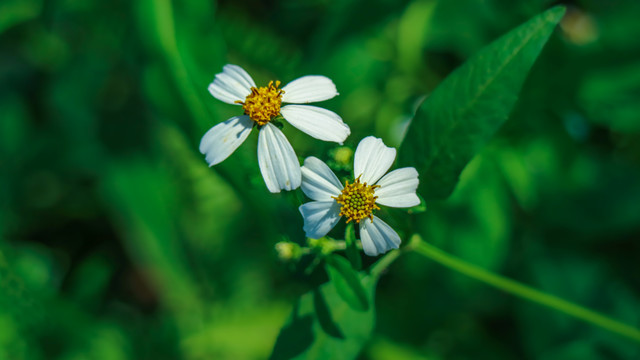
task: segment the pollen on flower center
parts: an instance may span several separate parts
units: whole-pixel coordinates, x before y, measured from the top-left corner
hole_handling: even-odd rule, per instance
[[[353,183],[346,182],[341,194],[337,197],[332,197],[341,205],[340,216],[345,216],[347,220],[346,222],[354,221],[358,224],[363,218],[369,217],[372,221],[372,214],[373,210],[381,209],[374,203],[378,196],[374,196],[375,189],[379,187],[379,185],[369,185],[360,182],[360,176],[357,177]]]
[[[244,102],[239,100],[235,102],[243,105],[244,113],[245,115],[249,115],[251,119],[261,126],[265,125],[275,117],[279,115],[281,107],[283,90],[279,88],[281,81],[270,81],[267,87],[251,87],[251,93],[246,97]]]

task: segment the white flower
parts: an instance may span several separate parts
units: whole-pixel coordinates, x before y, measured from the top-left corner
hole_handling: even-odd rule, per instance
[[[355,179],[353,183],[348,182],[343,186],[335,175],[324,162],[314,157],[306,158],[302,169],[302,191],[314,201],[304,204],[299,208],[304,220],[304,230],[307,237],[316,239],[325,236],[337,223],[342,216],[347,217],[347,222],[354,221],[359,224],[361,241],[365,254],[374,256],[399,247],[401,240],[399,236],[391,227],[374,215],[373,211],[379,209],[378,204],[391,207],[404,208],[418,205],[421,201],[415,193],[419,183],[417,170],[412,167],[401,168],[384,175],[395,160],[396,149],[385,146],[381,139],[370,136],[365,138],[359,143],[354,156],[354,173]]]
[[[301,172],[300,165],[293,149],[281,130],[270,122],[280,115],[293,126],[317,139],[342,143],[350,133],[350,129],[336,113],[322,108],[306,105],[287,105],[281,107],[282,103],[308,103],[328,100],[338,95],[335,85],[329,78],[322,76],[306,76],[296,79],[280,89],[280,81],[271,81],[266,87],[257,87],[250,75],[239,66],[228,64],[223,67],[223,72],[216,75],[214,80],[207,89],[215,98],[230,104],[241,105],[245,115],[236,116],[211,128],[202,138],[199,148],[210,167],[220,163],[233,153],[246,139],[255,125],[259,128],[258,147],[258,156],[259,166],[267,187],[274,194],[282,189],[291,190],[298,188],[301,182]]]

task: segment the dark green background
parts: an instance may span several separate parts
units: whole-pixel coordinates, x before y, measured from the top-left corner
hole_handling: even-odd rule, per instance
[[[208,128],[239,113],[239,108],[219,102],[207,93],[207,85],[226,62],[243,66],[260,85],[277,78],[285,83],[305,74],[323,74],[333,79],[341,95],[320,105],[340,114],[353,131],[345,145],[353,147],[366,135],[377,135],[396,148],[417,106],[452,70],[494,39],[556,3],[551,1],[444,0],[440,1],[209,1],[199,0],[83,1],[5,0],[0,3],[0,359],[266,359],[295,299],[328,278],[320,265],[311,275],[303,273],[312,258],[291,265],[279,261],[274,244],[286,239],[303,244],[302,220],[296,208],[303,199],[301,193],[269,195],[257,168],[255,133],[226,161],[210,170],[198,150],[199,140]],[[445,201],[429,202],[425,213],[407,215],[406,211],[381,211],[382,217],[404,234],[413,227],[427,241],[470,262],[596,310],[634,326],[640,326],[640,47],[640,3],[635,0],[589,1],[565,2],[568,12],[534,65],[510,119],[498,134],[466,168],[453,195]],[[365,359],[639,359],[639,347],[631,341],[500,292],[443,268],[414,253],[400,257],[380,280],[376,295],[377,329],[359,357]],[[333,145],[316,140],[287,125],[283,130],[301,158],[312,155],[331,160]]]

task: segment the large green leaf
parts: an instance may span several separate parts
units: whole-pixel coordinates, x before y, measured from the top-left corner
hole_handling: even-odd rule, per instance
[[[326,258],[326,269],[328,274],[338,293],[342,298],[346,302],[355,310],[364,311],[368,309],[369,305],[366,291],[362,285],[358,274],[354,271],[350,262],[342,256],[332,254]]]
[[[507,120],[528,73],[556,25],[565,13],[565,7],[555,7],[530,20],[484,48],[444,80],[421,105],[408,129],[406,137],[400,149],[400,161],[403,165],[416,167],[421,175],[419,191],[426,199],[445,198],[452,192],[463,169],[470,160],[490,139],[502,124]]]
[[[393,251],[388,253],[377,262],[370,270],[370,275],[360,274],[361,283],[366,293],[367,301],[369,305],[367,311],[358,311],[349,306],[338,293],[333,281],[326,283],[311,291],[301,296],[295,305],[290,318],[281,330],[270,358],[272,360],[287,360],[291,359],[318,360],[326,359],[337,360],[350,360],[356,358],[373,331],[375,321],[374,292],[379,276],[399,255],[400,251]],[[345,265],[349,266],[348,261],[344,260]]]
[[[315,360],[327,359],[344,360],[353,359],[357,356],[366,340],[369,338],[374,326],[375,318],[374,306],[369,306],[367,311],[359,311],[352,308],[338,294],[333,282],[328,282],[311,292],[304,294],[295,305],[291,317],[286,325],[282,328],[275,345],[270,360],[296,359]],[[362,281],[371,304],[377,280],[370,277],[364,277]]]

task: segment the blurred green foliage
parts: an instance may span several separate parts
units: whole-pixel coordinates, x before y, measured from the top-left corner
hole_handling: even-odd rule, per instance
[[[267,359],[299,296],[327,281],[327,274],[304,257],[299,264],[281,263],[273,246],[284,238],[303,244],[302,220],[296,208],[303,200],[301,193],[271,195],[266,191],[256,163],[256,134],[224,162],[210,170],[198,150],[199,139],[209,127],[238,113],[237,108],[212,99],[206,87],[225,63],[240,64],[261,84],[275,78],[286,82],[310,73],[332,77],[342,95],[322,104],[342,116],[353,131],[346,145],[352,147],[370,133],[383,138],[388,145],[398,146],[419,104],[451,71],[492,41],[555,3],[543,0],[515,2],[494,0],[265,1],[147,0],[143,1],[5,0],[0,7],[0,359]],[[640,281],[637,264],[640,247],[640,47],[640,4],[636,0],[568,1],[568,11],[534,65],[508,121],[463,171],[458,185],[449,199],[427,202],[425,213],[386,209],[386,218],[403,236],[416,229],[425,240],[468,261],[640,327]],[[640,357],[638,344],[550,310],[514,298],[411,254],[401,256],[378,281],[371,317],[376,317],[372,338],[359,340],[364,346],[359,359],[630,359]],[[312,155],[329,159],[345,174],[335,149],[286,125],[284,131],[300,157]],[[302,315],[315,298],[304,295],[298,307]],[[329,234],[341,238],[344,226]],[[374,260],[363,258],[363,268]]]

